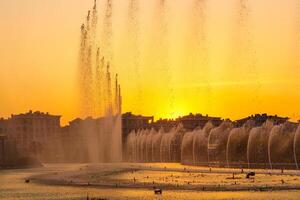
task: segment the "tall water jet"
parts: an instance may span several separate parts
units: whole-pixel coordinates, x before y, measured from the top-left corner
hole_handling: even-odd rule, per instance
[[[256,103],[256,106],[260,106],[259,91],[260,93],[261,84],[259,75],[259,71],[257,69],[257,55],[256,50],[254,44],[254,39],[253,32],[251,27],[251,11],[250,2],[252,1],[246,0],[237,0],[235,10],[237,10],[235,28],[233,29],[232,40],[233,47],[231,56],[228,65],[233,67],[233,73],[239,74],[240,81],[244,82],[243,81],[247,80],[255,83],[255,86],[251,92],[254,96],[250,96],[249,98],[251,101]]]
[[[137,93],[135,98],[135,102],[141,104],[136,106],[138,110],[141,105],[142,93],[141,79],[142,81],[141,74],[141,60],[140,43],[140,36],[141,38],[140,32],[139,19],[140,19],[138,15],[140,10],[140,1],[138,0],[129,0],[128,17],[128,26],[127,24],[128,30],[127,32],[128,36],[128,45],[129,61],[129,65],[133,70],[133,74],[131,74],[135,77],[136,85],[136,91]]]
[[[206,66],[208,63],[208,47],[207,45],[208,41],[206,30],[206,26],[207,12],[206,14],[207,8],[207,1],[205,0],[194,0],[193,5],[192,3],[191,22],[191,36],[195,39],[195,43],[191,45],[193,47],[194,51],[195,52],[189,52],[194,56],[191,57],[196,56],[200,58],[199,60],[197,59],[193,62],[197,62],[196,66],[197,65],[202,66]],[[208,76],[210,74],[204,73]],[[195,60],[192,57],[191,60]],[[194,64],[196,63],[192,63],[190,64]]]
[[[118,81],[118,75],[116,75],[115,85],[114,104],[114,111],[113,116],[114,123],[113,121],[112,140],[111,153],[111,157],[112,161],[117,162],[118,162],[122,161],[123,157],[122,156],[123,149],[122,145],[123,141],[122,136],[122,101],[121,90],[121,86]]]
[[[201,80],[204,86],[205,92],[207,97],[202,100],[203,107],[206,108],[207,114],[211,108],[211,86],[210,82],[211,76],[211,70],[209,58],[209,42],[207,22],[207,0],[192,0],[190,4],[188,16],[187,26],[184,37],[185,42],[183,48],[183,59],[181,59],[180,65],[184,66],[188,66],[192,71],[193,75],[191,76],[188,71],[184,70],[182,72],[184,75],[187,71],[189,73],[185,75],[186,79],[192,82]],[[202,94],[198,92],[194,95]]]
[[[101,157],[100,157],[102,148],[101,150],[98,149],[102,147],[97,146],[99,145],[99,141],[104,138],[99,138],[101,137],[97,130],[97,125],[95,121],[90,118],[88,118],[83,125],[83,127],[81,127],[85,132],[85,137],[86,141],[85,144],[88,151],[89,161],[94,162],[96,162],[103,161]]]
[[[83,117],[92,116],[94,113],[95,108],[94,95],[95,90],[94,83],[94,79],[93,68],[99,64],[99,51],[97,45],[95,41],[96,33],[97,21],[97,13],[96,0],[94,5],[92,13],[89,10],[86,18],[85,23],[81,25],[81,31],[79,61],[79,79],[81,103],[81,114]],[[94,53],[97,52],[97,55]]]
[[[268,145],[269,162],[270,166],[271,169],[275,168],[286,169],[295,169],[294,151],[293,147],[295,134],[297,128],[297,124],[295,123],[289,122],[285,122],[285,123],[278,125],[274,126],[271,131],[270,133]]]
[[[153,22],[154,26],[154,30],[156,30],[155,36],[152,40],[156,42],[152,44],[155,46],[153,47],[155,52],[154,57],[149,59],[152,59],[154,63],[153,64],[161,73],[161,78],[165,84],[164,88],[167,94],[168,110],[170,110],[170,115],[174,116],[175,111],[174,106],[175,96],[174,89],[172,86],[172,71],[170,68],[170,43],[168,40],[169,27],[168,14],[168,5],[166,0],[155,0],[155,13]]]
[[[100,61],[101,54],[99,46],[97,46],[96,37],[97,23],[98,19],[97,12],[97,5],[95,0],[95,2],[92,13],[89,10],[85,23],[81,27],[81,35],[79,67],[79,80],[82,117],[90,117],[87,119],[82,121],[78,121],[78,126],[83,139],[82,142],[82,146],[87,150],[86,161],[91,162],[112,162],[121,161],[122,153],[121,117],[121,89],[116,75],[115,86],[112,85],[110,68],[110,64],[107,63],[106,72],[103,65],[105,65],[104,56]]]
[[[208,165],[208,139],[210,131],[214,128],[214,126],[211,122],[207,122],[203,129],[199,130],[194,134],[193,143],[193,161],[194,165]]]
[[[227,142],[230,132],[233,127],[233,126],[232,122],[228,121],[224,121],[220,126],[213,129],[211,131],[209,135],[208,142],[208,159],[209,165],[215,165],[220,166],[224,165],[225,162],[226,164],[226,152]]]
[[[101,33],[101,41],[102,47],[104,50],[104,57],[113,62],[113,48],[112,44],[113,38],[112,17],[113,17],[113,4],[112,0],[106,0],[105,6],[103,23],[102,28],[103,26]]]
[[[104,75],[103,76],[104,60],[104,56],[100,61],[100,48],[97,49],[96,57],[96,61],[95,78],[95,102],[100,102],[97,104],[95,104],[95,115],[98,116],[104,115],[103,109],[104,105],[101,105],[104,103],[100,100],[103,98],[103,83],[102,78]]]
[[[92,60],[92,48],[90,38],[90,10],[86,18],[86,24],[82,24],[81,29],[81,35],[79,65],[79,77],[80,97],[81,97],[80,101],[81,107],[81,115],[87,117],[85,116],[90,116],[92,115],[93,107],[92,96],[93,92],[92,85],[93,87]]]
[[[194,19],[190,21],[194,21],[195,26],[191,28],[193,28],[196,35],[196,41],[195,52],[197,52],[195,56],[199,58],[200,59],[196,59],[196,67],[195,71],[201,67],[200,74],[202,80],[206,86],[206,90],[205,92],[207,95],[206,102],[205,100],[207,111],[205,112],[209,113],[211,108],[211,97],[212,93],[211,82],[211,69],[209,57],[209,42],[210,44],[209,38],[207,32],[207,9],[208,11],[207,5],[208,1],[206,0],[194,0],[194,13],[193,11]]]
[[[80,78],[79,82],[80,86],[81,104],[81,114],[83,117],[92,116],[94,112],[93,81],[93,71],[92,66],[93,68],[92,54],[94,46],[92,39],[93,34],[91,30],[91,21],[90,10],[86,18],[86,24],[81,25],[81,38],[80,55],[79,68]],[[85,140],[84,144],[86,149],[88,150],[87,157],[89,161],[98,161],[99,157],[99,151],[95,150],[97,149],[98,138],[93,140],[92,137],[95,137],[95,126],[91,121],[87,121],[82,123],[81,129],[85,130],[86,134]]]
[[[263,126],[253,128],[250,132],[247,148],[247,153],[248,167],[251,168],[270,168],[269,163],[268,146],[269,136],[271,131],[273,127],[273,122],[268,120],[262,125]]]
[[[247,148],[249,136],[250,132],[254,126],[254,121],[250,120],[248,120],[242,127],[238,127],[231,130],[228,140],[227,145],[226,156],[227,166],[230,167],[248,167],[247,156]]]
[[[91,25],[92,29],[92,32],[96,33],[97,26],[98,20],[97,5],[97,0],[94,0],[94,4],[92,14],[92,21]],[[94,36],[95,38],[95,35]]]

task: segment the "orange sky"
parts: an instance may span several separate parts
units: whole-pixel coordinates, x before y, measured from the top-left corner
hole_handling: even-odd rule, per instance
[[[191,112],[195,112],[235,119],[255,113],[266,113],[284,115],[296,120],[300,119],[300,82],[298,76],[300,72],[299,54],[300,48],[300,4],[295,0],[252,0],[248,2],[249,14],[244,16],[244,25],[238,25],[241,17],[238,12],[238,0],[208,0],[203,20],[198,17],[202,15],[194,5],[196,0],[167,0],[166,15],[166,31],[162,33],[159,23],[165,23],[158,18],[156,0],[141,0],[140,11],[137,15],[138,33],[136,39],[126,28],[128,24],[128,0],[114,0],[112,45],[114,70],[120,74],[123,94],[123,110],[159,117],[173,117]],[[32,109],[63,115],[62,121],[63,125],[78,115],[77,77],[80,25],[84,20],[87,10],[92,7],[93,1],[79,0],[2,0],[0,6],[0,116],[8,117],[12,113],[19,113]],[[105,1],[99,0],[98,9],[102,16]],[[99,34],[103,27],[100,19]],[[158,40],[164,38],[163,42]]]

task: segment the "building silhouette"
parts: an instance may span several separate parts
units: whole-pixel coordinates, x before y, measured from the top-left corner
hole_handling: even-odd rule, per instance
[[[95,119],[91,118],[81,119],[77,118],[69,122],[68,126],[61,126],[60,121],[61,116],[47,113],[30,111],[26,113],[16,115],[12,115],[8,119],[0,118],[0,166],[10,159],[16,159],[17,157],[30,156],[34,157],[43,162],[88,162],[87,151],[87,145],[92,138],[103,141],[111,136],[107,135],[100,137],[96,134],[101,128],[106,119],[100,118]],[[161,119],[154,121],[154,116],[149,116],[135,115],[130,112],[122,114],[122,131],[123,159],[126,160],[126,151],[125,147],[127,136],[133,131],[138,131],[144,129],[154,129],[157,131],[163,128],[165,133],[180,125],[186,132],[194,130],[198,128],[203,128],[207,122],[211,122],[215,126],[219,126],[224,120],[219,117],[211,117],[207,115],[195,114],[190,113],[189,115],[179,117],[175,119]],[[236,127],[241,127],[249,120],[254,121],[255,125],[260,126],[268,120],[272,120],[276,124],[280,124],[288,121],[288,118],[263,114],[256,114],[242,119],[231,122]],[[172,149],[176,150],[180,149],[181,141],[174,140]],[[102,155],[102,162],[106,160],[107,155]],[[174,152],[175,156],[180,152]]]
[[[57,115],[51,115],[48,113],[38,112],[34,112],[30,111],[24,114],[12,115],[9,119],[0,119],[0,134],[6,137],[7,146],[16,146],[16,151],[20,154],[24,156],[32,156],[36,157],[42,161],[55,160],[55,148],[54,144],[60,139],[60,135],[61,129],[60,120],[61,116]]]
[[[255,124],[256,126],[260,126],[268,120],[270,120],[275,124],[281,124],[289,120],[289,118],[287,117],[280,117],[276,115],[268,115],[265,113],[263,114],[257,114],[249,116],[245,118],[240,119],[235,121],[236,125],[237,126],[239,127],[244,125],[248,120],[252,120]]]

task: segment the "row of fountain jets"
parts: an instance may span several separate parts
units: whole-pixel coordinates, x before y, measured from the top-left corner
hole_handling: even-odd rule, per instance
[[[157,131],[153,128],[133,131],[127,136],[126,145],[126,159],[130,162],[180,162],[184,164],[206,166],[221,166],[245,168],[278,168],[299,169],[300,155],[300,125],[288,121],[281,124],[276,124],[269,120],[260,126],[256,126],[254,121],[248,120],[242,127],[235,127],[231,121],[224,121],[219,126],[215,126],[210,121],[202,128],[197,128],[192,131],[186,131],[181,124],[167,132],[162,128]]]

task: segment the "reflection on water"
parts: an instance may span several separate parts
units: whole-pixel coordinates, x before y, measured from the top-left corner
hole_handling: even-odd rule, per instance
[[[37,169],[11,170],[0,171],[0,199],[14,200],[27,199],[50,199],[86,199],[87,195],[91,197],[100,197],[110,199],[179,199],[204,199],[208,200],[213,199],[219,200],[230,199],[252,200],[263,199],[272,199],[279,200],[283,199],[292,200],[300,198],[300,191],[287,191],[265,192],[205,192],[187,191],[173,190],[163,191],[163,195],[159,196],[155,195],[152,190],[140,189],[97,188],[85,187],[57,186],[45,185],[32,182],[30,183],[25,183],[24,180],[28,177],[41,174],[59,172],[65,170],[74,170],[83,167],[83,165],[76,164],[72,165],[48,165],[44,168]],[[144,176],[143,172],[141,170],[139,175]]]
[[[259,186],[261,187],[268,186],[281,186],[283,181],[285,185],[293,186],[297,186],[299,183],[299,178],[294,176],[286,175],[277,175],[257,174],[254,179],[246,179],[244,174],[229,174],[207,173],[190,173],[186,172],[162,171],[143,171],[145,170],[132,173],[124,173],[109,177],[114,180],[122,180],[122,182],[132,182],[133,179],[137,183],[149,185],[153,183],[166,186],[170,185],[185,186],[190,186],[190,188],[200,188],[196,186],[204,186],[212,188],[216,187],[220,184],[223,188],[225,186],[228,188]]]

